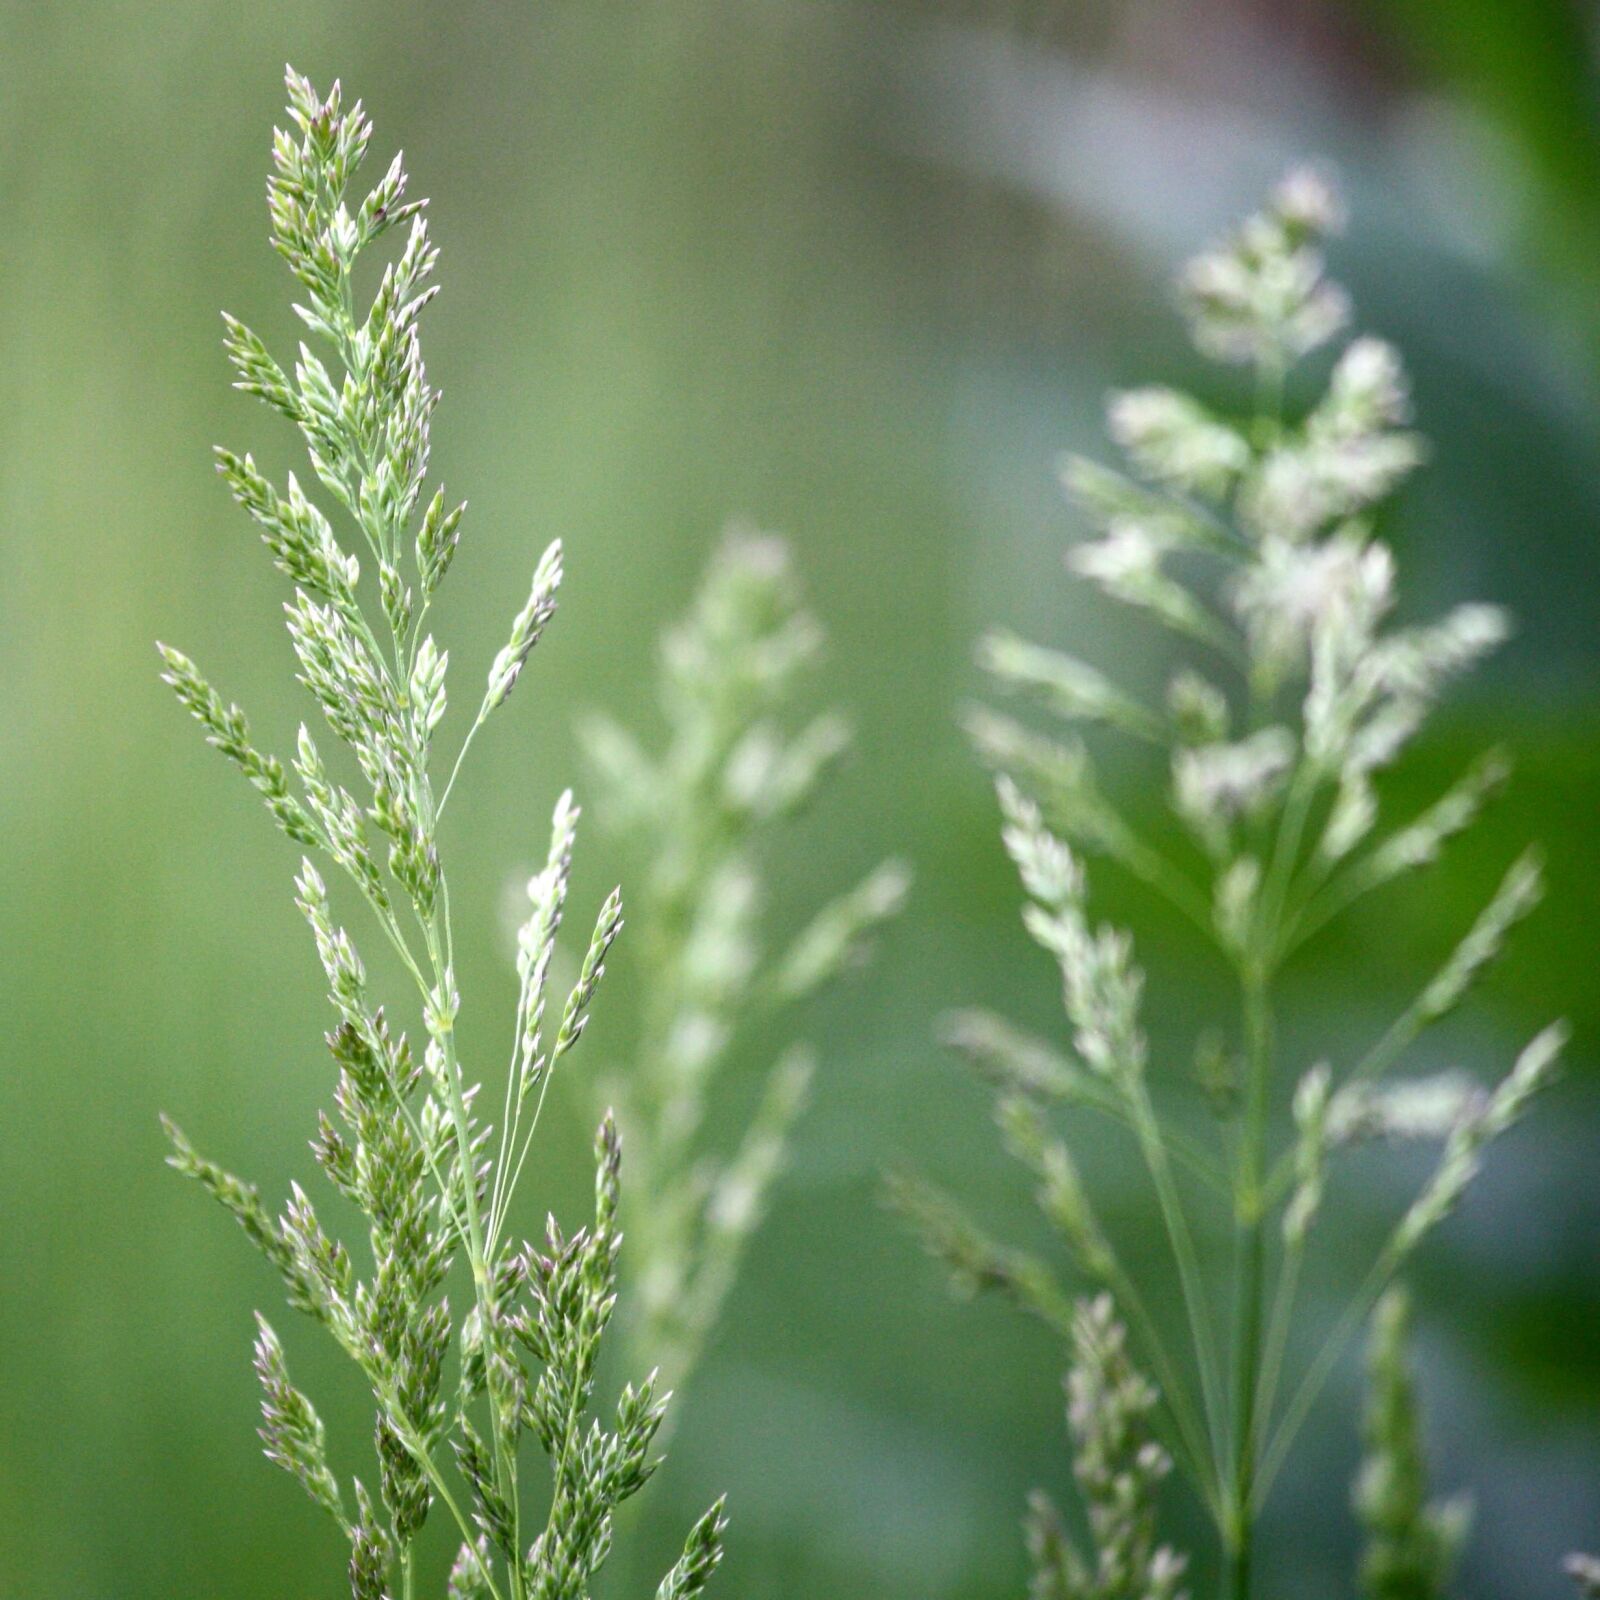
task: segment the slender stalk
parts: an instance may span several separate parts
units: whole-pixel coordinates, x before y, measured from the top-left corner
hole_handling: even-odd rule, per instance
[[[461,1171],[466,1225],[466,1245],[478,1314],[486,1329],[496,1313],[490,1264],[486,1254],[484,1229],[479,1204],[470,1124],[462,1086],[463,1080],[451,1027],[443,1034],[447,1102],[453,1126]],[[514,1526],[521,1527],[514,1452],[501,1427],[499,1407],[492,1396],[488,1411],[497,1484],[511,1511]],[[446,984],[447,966],[445,952],[449,943],[448,916],[441,887],[438,907],[428,931],[428,953],[438,989]],[[509,1563],[512,1600],[523,1600],[525,1585],[520,1563]]]
[[[1199,1144],[1180,1130],[1157,1126],[1154,1131],[1169,1157],[1212,1193],[1222,1199],[1228,1199],[1232,1192],[1229,1180]],[[1140,1117],[1112,1094],[1100,1092],[1097,1084],[1090,1082],[1082,1086],[1076,1103],[1123,1126],[1137,1135],[1140,1130]]]
[[[1195,1485],[1218,1527],[1223,1523],[1222,1481],[1215,1461],[1207,1459],[1207,1434],[1185,1384],[1176,1369],[1140,1292],[1116,1261],[1106,1283],[1118,1301],[1130,1315],[1154,1365],[1161,1388],[1162,1402],[1175,1427],[1174,1442],[1181,1450]]]
[[[1296,1240],[1285,1247],[1268,1319],[1264,1351],[1257,1387],[1255,1426],[1254,1430],[1256,1457],[1259,1462],[1266,1444],[1288,1344],[1288,1337],[1304,1259],[1304,1240]]]
[[[1147,1089],[1141,1079],[1130,1090],[1139,1142],[1156,1191],[1170,1245],[1178,1268],[1181,1290],[1195,1348],[1206,1414],[1209,1422],[1215,1473],[1219,1486],[1223,1478],[1221,1451],[1223,1404],[1220,1364],[1206,1303],[1204,1280],[1190,1230],[1178,1195]]]
[[[367,1374],[394,1423],[401,1442],[423,1470],[435,1492],[452,1516],[467,1543],[476,1543],[477,1531],[461,1510],[429,1450],[413,1429],[407,1419],[398,1394],[391,1383],[381,1374],[367,1368]],[[486,1566],[483,1570],[483,1578],[492,1600],[503,1600],[490,1570]]]
[[[1395,1269],[1397,1254],[1391,1246],[1374,1262],[1357,1293],[1347,1304],[1340,1318],[1326,1339],[1294,1395],[1262,1461],[1256,1489],[1258,1502],[1270,1488],[1294,1440],[1350,1338],[1359,1330]]]
[[[540,1088],[534,1112],[525,1134],[523,1134],[510,1175],[500,1189],[498,1197],[492,1204],[489,1225],[489,1238],[491,1246],[497,1241],[518,1184],[538,1126],[553,1070],[547,1066]]]
[[[1119,830],[1118,859],[1145,885],[1161,895],[1202,933],[1211,938],[1213,930],[1212,910],[1204,895],[1168,860],[1125,829]]]
[[[1423,1031],[1429,1019],[1426,1000],[1427,992],[1425,988],[1402,1014],[1393,1021],[1382,1036],[1366,1053],[1351,1071],[1348,1081],[1361,1082],[1382,1076],[1395,1064]]]
[[[479,730],[483,724],[484,716],[480,713],[466,735],[460,748],[438,803],[437,814],[441,817],[447,804],[467,754]]]
[[[1264,966],[1253,960],[1244,970],[1243,987],[1247,1064],[1245,1119],[1239,1154],[1235,1208],[1236,1269],[1233,1347],[1234,1373],[1231,1486],[1224,1540],[1227,1558],[1223,1594],[1226,1600],[1246,1600],[1250,1593],[1254,1545],[1255,1411],[1260,1357],[1265,1243],[1265,1217],[1262,1200],[1267,1120],[1267,1093],[1271,1061],[1271,1022]]]
[[[1281,937],[1286,899],[1295,877],[1295,869],[1311,807],[1315,799],[1320,774],[1316,764],[1304,759],[1296,769],[1285,803],[1262,896],[1261,927],[1272,932],[1268,950],[1276,957],[1276,944]]]

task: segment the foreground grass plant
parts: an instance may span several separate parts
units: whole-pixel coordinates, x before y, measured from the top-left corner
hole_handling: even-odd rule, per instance
[[[1179,292],[1197,348],[1254,375],[1255,407],[1242,419],[1217,414],[1187,394],[1153,386],[1113,396],[1108,423],[1126,470],[1070,459],[1064,486],[1098,531],[1068,555],[1071,571],[1158,622],[1204,662],[1173,675],[1164,707],[1143,705],[1085,662],[1002,633],[985,640],[981,661],[1002,688],[1037,700],[1070,728],[1052,737],[986,709],[971,716],[970,734],[996,777],[1006,842],[1027,894],[1026,927],[1059,965],[1072,1049],[1029,1037],[986,1012],[953,1018],[949,1036],[997,1090],[1000,1122],[1083,1279],[1111,1294],[1162,1392],[1155,1425],[1210,1512],[1226,1553],[1224,1595],[1250,1593],[1256,1525],[1276,1475],[1338,1357],[1399,1267],[1455,1206],[1492,1140],[1516,1121],[1553,1069],[1563,1032],[1547,1028],[1493,1089],[1459,1074],[1396,1076],[1417,1037],[1456,1006],[1541,894],[1537,858],[1520,857],[1460,943],[1364,1055],[1302,1072],[1291,1091],[1277,1037],[1274,990],[1284,965],[1354,903],[1437,858],[1506,776],[1498,752],[1478,760],[1422,814],[1388,825],[1377,779],[1400,757],[1449,682],[1505,638],[1507,619],[1493,606],[1463,605],[1435,623],[1391,627],[1396,565],[1370,518],[1422,459],[1399,355],[1382,340],[1360,336],[1340,349],[1318,399],[1295,413],[1284,403],[1291,372],[1344,329],[1350,304],[1324,271],[1322,245],[1341,223],[1338,199],[1321,175],[1306,169],[1288,177],[1262,212],[1184,269]],[[1215,1133],[1200,1137],[1156,1095],[1141,1015],[1143,980],[1128,933],[1092,922],[1087,860],[1105,857],[1165,898],[1216,948],[1238,987],[1234,1038],[1199,1043],[1195,1066],[1215,1112]],[[1442,1154],[1305,1371],[1288,1372],[1286,1359],[1307,1242],[1318,1225],[1332,1163],[1372,1140],[1438,1142]],[[1128,1129],[1158,1201],[1189,1338],[1180,1356],[1148,1308],[1169,1290],[1137,1280],[1099,1220],[1053,1112],[1094,1112]],[[936,1190],[902,1179],[897,1194],[963,1286],[1001,1288],[1072,1340],[1077,1326],[1068,1292],[1042,1261],[992,1243]],[[1078,728],[1090,723],[1156,748],[1169,766],[1171,808],[1191,844],[1178,851],[1143,838],[1104,793]],[[1195,1206],[1225,1207],[1236,1239],[1231,1268],[1205,1258]],[[1233,1309],[1225,1332],[1214,1306],[1224,1285]],[[1288,1110],[1294,1131],[1278,1140],[1275,1115]]]
[[[791,1045],[770,1069],[756,1104],[725,1155],[705,1124],[734,1052],[757,1042],[768,1049],[794,1007],[865,957],[872,935],[903,904],[909,876],[898,862],[885,863],[815,914],[787,945],[766,949],[762,857],[783,822],[812,801],[849,743],[848,727],[838,713],[824,712],[790,732],[794,702],[823,645],[820,625],[804,607],[788,548],[774,536],[735,526],[717,549],[688,614],[665,638],[657,689],[667,737],[655,755],[610,718],[593,718],[584,730],[606,820],[643,858],[643,886],[631,916],[641,982],[641,1027],[627,1073],[602,1087],[616,1106],[645,1202],[628,1213],[627,1297],[620,1318],[628,1347],[648,1354],[675,1390],[680,1390],[712,1332],[778,1172],[815,1068],[809,1048]]]
[[[557,1011],[548,992],[579,812],[565,793],[555,807],[547,864],[529,885],[530,907],[519,941],[521,991],[499,1130],[477,1116],[478,1092],[457,1052],[460,1005],[439,825],[468,745],[509,696],[554,608],[562,567],[559,544],[545,551],[442,787],[436,787],[435,740],[445,722],[447,658],[425,626],[457,547],[462,513],[439,490],[423,504],[433,406],[417,335],[436,258],[419,202],[408,201],[400,156],[361,201],[346,200],[372,131],[359,103],[346,107],[337,83],[325,99],[291,70],[287,82],[293,131],[275,133],[269,195],[273,240],[306,297],[295,308],[316,346],[302,343],[291,377],[244,324],[228,317],[226,344],[238,383],[300,427],[316,478],[367,547],[358,560],[292,474],[281,492],[244,456],[218,450],[219,469],[294,588],[286,616],[298,668],[359,787],[359,800],[303,726],[291,773],[252,743],[245,720],[179,651],[161,646],[167,683],[260,792],[280,829],[307,852],[296,885],[336,1009],[334,1116],[321,1115],[313,1152],[327,1179],[367,1219],[367,1244],[351,1247],[324,1231],[311,1197],[296,1183],[282,1215],[271,1216],[253,1188],[203,1157],[171,1122],[172,1164],[220,1200],[283,1278],[291,1305],[321,1325],[362,1372],[374,1399],[377,1494],[334,1477],[317,1412],[290,1379],[283,1342],[263,1317],[256,1346],[266,1454],[299,1481],[346,1535],[354,1600],[413,1595],[417,1540],[434,1505],[442,1504],[460,1544],[447,1589],[452,1600],[578,1600],[608,1555],[614,1510],[647,1481],[666,1401],[653,1375],[624,1388],[611,1416],[590,1417],[598,1349],[615,1301],[620,1144],[609,1115],[598,1131],[595,1221],[568,1235],[552,1219],[538,1244],[514,1233],[515,1203],[551,1074],[579,1041],[622,914],[617,893],[602,905],[575,984]],[[415,986],[400,1008],[414,1011],[425,1043],[416,1051],[376,997],[353,938],[339,920],[318,860],[346,884]],[[720,1560],[721,1502],[697,1523],[657,1600],[691,1600]],[[395,227],[405,236],[363,315],[352,282],[359,256]],[[548,1510],[536,1534],[528,1521],[521,1448],[530,1433],[549,1462]],[[444,1294],[453,1270],[467,1279],[465,1310]]]

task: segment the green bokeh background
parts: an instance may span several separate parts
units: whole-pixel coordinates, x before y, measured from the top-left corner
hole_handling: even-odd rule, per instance
[[[1428,877],[1372,903],[1295,967],[1285,1002],[1287,1062],[1348,1058],[1402,1004],[1529,835],[1546,842],[1553,893],[1479,999],[1416,1057],[1492,1073],[1552,1013],[1575,1022],[1570,1071],[1417,1266],[1419,1365],[1439,1483],[1479,1497],[1462,1596],[1559,1596],[1561,1553],[1600,1536],[1600,985],[1600,607],[1600,165],[1592,11],[1547,0],[1141,0],[1136,5],[816,0],[458,0],[453,4],[5,3],[0,9],[0,908],[0,1596],[49,1600],[341,1594],[336,1536],[255,1447],[250,1308],[276,1291],[234,1229],[161,1166],[158,1108],[275,1197],[297,1171],[329,1079],[319,978],[289,893],[294,856],[155,681],[154,636],[181,642],[282,748],[303,710],[274,614],[283,586],[208,466],[215,439],[288,464],[285,430],[227,388],[216,311],[226,304],[281,347],[294,330],[260,199],[283,59],[366,97],[384,157],[401,139],[445,253],[427,353],[443,390],[434,465],[472,507],[438,626],[462,671],[485,664],[546,540],[568,541],[566,604],[506,719],[483,738],[448,825],[464,985],[487,1051],[514,998],[500,904],[577,762],[572,723],[587,705],[648,726],[653,644],[730,513],[786,531],[833,641],[817,695],[849,705],[860,733],[853,765],[772,860],[779,926],[892,850],[913,859],[918,893],[875,967],[805,1019],[824,1066],[793,1165],[606,1594],[642,1594],[693,1513],[726,1486],[734,1520],[721,1595],[984,1599],[1021,1593],[1020,1504],[1034,1483],[1069,1493],[1055,1349],[999,1307],[954,1304],[876,1200],[881,1165],[904,1159],[964,1191],[997,1229],[1035,1229],[977,1091],[931,1042],[943,1007],[982,1002],[1049,1026],[1055,985],[1022,935],[986,789],[954,730],[977,631],[997,620],[1153,681],[1156,645],[1068,587],[1059,557],[1074,528],[1052,485],[1058,450],[1095,447],[1102,388],[1159,374],[1204,381],[1166,308],[1169,271],[1300,154],[1325,153],[1343,168],[1356,219],[1336,258],[1367,323],[1404,345],[1435,458],[1389,520],[1416,611],[1475,596],[1510,604],[1521,636],[1438,720],[1395,792],[1419,804],[1491,738],[1511,744],[1521,776],[1481,830]],[[1268,1517],[1262,1593],[1306,1600],[1350,1592],[1353,1362],[1322,1404]],[[1196,1020],[1220,1013],[1217,971],[1158,909],[1106,880],[1107,912],[1139,918],[1160,1059],[1183,1061]],[[1394,1155],[1364,1167],[1312,1272],[1308,1317],[1327,1319],[1415,1169]],[[571,1085],[543,1126],[538,1199],[572,1213],[586,1188],[587,1094]],[[335,1361],[282,1318],[347,1465],[366,1462],[362,1400]],[[1129,1154],[1108,1144],[1090,1162],[1137,1262],[1165,1271]],[[625,1062],[635,981],[623,942],[585,1052]],[[582,902],[637,866],[593,827],[579,852]],[[1131,768],[1119,787],[1154,819],[1160,795]]]

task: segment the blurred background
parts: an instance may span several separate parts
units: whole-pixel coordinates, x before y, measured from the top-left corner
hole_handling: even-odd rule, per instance
[[[218,1211],[161,1167],[160,1108],[275,1201],[295,1172],[330,1082],[320,978],[290,896],[294,854],[156,681],[153,637],[182,643],[281,750],[304,709],[275,613],[283,586],[209,465],[214,440],[290,462],[288,428],[227,388],[217,311],[226,305],[284,349],[290,283],[267,247],[262,191],[284,60],[367,99],[383,160],[400,141],[445,253],[427,358],[443,391],[434,465],[472,507],[439,627],[462,671],[482,670],[546,540],[568,541],[566,604],[508,718],[485,733],[449,824],[463,983],[487,1031],[514,1003],[503,888],[533,862],[554,794],[578,774],[572,723],[589,706],[649,728],[654,645],[730,513],[787,532],[833,643],[817,696],[849,706],[860,734],[853,764],[771,864],[781,926],[892,850],[917,867],[915,902],[873,969],[804,1019],[824,1062],[792,1168],[629,1539],[638,1550],[603,1594],[647,1593],[694,1513],[726,1485],[735,1522],[719,1594],[983,1600],[1022,1593],[1021,1501],[1035,1483],[1071,1497],[1055,1347],[1000,1306],[957,1304],[876,1198],[882,1164],[900,1159],[963,1191],[995,1230],[1035,1238],[1024,1182],[1000,1153],[983,1095],[932,1042],[941,1009],[983,1003],[1050,1027],[1056,983],[1023,935],[987,789],[953,721],[977,686],[970,641],[996,621],[1148,680],[1150,639],[1068,584],[1059,557],[1076,530],[1053,485],[1058,451],[1097,448],[1104,387],[1154,377],[1212,384],[1186,349],[1166,288],[1173,268],[1308,153],[1338,164],[1355,218],[1334,259],[1365,324],[1405,349],[1434,458],[1389,519],[1411,609],[1493,598],[1523,619],[1518,641],[1452,700],[1395,786],[1402,808],[1431,794],[1492,738],[1512,745],[1520,778],[1480,830],[1426,878],[1372,902],[1294,968],[1285,1004],[1285,1060],[1349,1059],[1406,1001],[1530,835],[1546,842],[1553,892],[1479,998],[1414,1058],[1494,1074],[1552,1013],[1575,1022],[1571,1067],[1412,1273],[1436,1483],[1478,1498],[1462,1596],[1559,1596],[1562,1552],[1600,1541],[1600,583],[1600,161],[1595,12],[1560,0],[525,0],[440,4],[6,3],[0,7],[0,909],[0,1596],[50,1600],[341,1594],[337,1535],[257,1450],[250,1307],[278,1305],[267,1271]],[[1357,1362],[1343,1366],[1273,1500],[1262,1594],[1349,1594]],[[1140,919],[1154,1037],[1180,1065],[1219,985],[1203,950],[1105,873],[1107,913]],[[1347,1190],[1309,1285],[1314,1324],[1350,1289],[1415,1170],[1387,1156]],[[339,1465],[369,1470],[363,1397],[309,1329],[280,1317],[299,1375],[325,1411]],[[573,1215],[587,1190],[587,1091],[569,1084],[542,1131],[541,1199]],[[1137,1174],[1114,1144],[1090,1164],[1133,1256],[1165,1272]],[[624,940],[584,1053],[625,1060],[634,997]],[[580,904],[637,867],[595,827],[580,842]],[[1161,797],[1133,784],[1126,803],[1154,818]]]

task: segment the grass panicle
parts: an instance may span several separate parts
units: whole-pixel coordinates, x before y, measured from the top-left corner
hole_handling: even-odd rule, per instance
[[[237,318],[225,318],[225,345],[241,390],[258,396],[300,428],[316,482],[344,532],[292,476],[278,489],[244,456],[219,449],[218,468],[293,587],[286,618],[299,672],[333,740],[327,755],[304,726],[289,766],[254,746],[246,721],[180,652],[162,645],[166,682],[261,794],[278,826],[305,852],[295,889],[328,983],[336,1082],[312,1147],[326,1180],[365,1218],[365,1238],[348,1243],[327,1233],[314,1201],[297,1183],[276,1217],[253,1188],[202,1156],[170,1121],[171,1164],[215,1196],[282,1277],[290,1305],[321,1325],[361,1372],[374,1402],[375,1486],[335,1478],[317,1411],[293,1382],[283,1340],[262,1317],[255,1346],[266,1451],[343,1531],[354,1600],[412,1599],[419,1537],[440,1506],[459,1547],[446,1588],[452,1600],[578,1600],[608,1555],[614,1512],[650,1478],[666,1400],[653,1374],[627,1386],[609,1411],[596,1404],[596,1360],[617,1297],[619,1140],[609,1114],[597,1134],[595,1217],[571,1234],[551,1219],[537,1244],[516,1236],[514,1200],[548,1075],[578,1042],[622,919],[619,895],[606,900],[558,1023],[547,1027],[544,1008],[578,815],[569,794],[556,803],[550,852],[519,947],[519,1024],[502,1128],[486,1123],[456,1041],[461,1005],[439,819],[468,745],[511,693],[554,609],[563,566],[559,544],[545,551],[440,791],[435,743],[447,725],[447,656],[427,629],[430,608],[458,547],[463,508],[425,490],[435,392],[422,365],[419,331],[438,254],[399,157],[361,199],[349,190],[368,148],[372,125],[336,84],[325,96],[289,71],[289,130],[276,132],[268,191],[274,244],[298,283],[307,338],[287,370]],[[721,1557],[721,1502],[695,1526],[659,1593],[671,1600],[697,1595]],[[391,947],[412,987],[382,1002],[335,898],[364,904],[365,926]],[[363,313],[354,286],[358,262],[391,231],[401,239]],[[523,1467],[529,1436],[549,1465],[548,1511],[535,1527]]]
[[[1533,1038],[1498,1085],[1402,1072],[1417,1037],[1460,1003],[1540,896],[1538,856],[1522,855],[1461,941],[1366,1052],[1297,1069],[1278,1046],[1276,998],[1282,968],[1335,918],[1395,881],[1434,864],[1504,783],[1506,758],[1491,751],[1418,815],[1393,820],[1379,786],[1453,682],[1508,635],[1509,620],[1493,605],[1463,604],[1436,621],[1395,625],[1396,560],[1374,533],[1374,516],[1424,459],[1399,353],[1374,336],[1339,341],[1352,313],[1348,297],[1325,273],[1324,248],[1343,223],[1341,202],[1323,174],[1306,168],[1287,177],[1260,212],[1182,271],[1178,298],[1201,354],[1246,371],[1254,401],[1234,415],[1166,386],[1141,387],[1112,396],[1107,422],[1121,465],[1068,458],[1061,480],[1094,532],[1067,553],[1068,570],[1171,635],[1180,661],[1161,704],[1143,704],[1091,664],[999,631],[982,643],[979,661],[999,689],[1035,707],[1053,726],[984,708],[968,714],[968,731],[997,784],[1004,843],[1023,883],[1025,927],[1058,968],[1067,1023],[1064,1041],[1038,1040],[981,1011],[955,1017],[948,1036],[993,1089],[1006,1142],[1030,1173],[1076,1278],[991,1240],[950,1199],[916,1179],[896,1178],[894,1193],[962,1289],[998,1288],[1072,1339],[1071,1297],[1082,1283],[1111,1295],[1160,1391],[1152,1424],[1212,1516],[1224,1555],[1224,1600],[1251,1594],[1256,1525],[1283,1460],[1341,1352],[1402,1265],[1455,1207],[1493,1139],[1513,1125],[1552,1074],[1564,1035],[1559,1024]],[[1216,1117],[1201,1133],[1167,1109],[1173,1067],[1152,1059],[1142,1022],[1144,980],[1130,933],[1095,921],[1092,889],[1106,866],[1131,874],[1198,930],[1232,978],[1238,1014],[1230,1036],[1196,1041],[1196,1074]],[[1330,1182],[1342,1156],[1372,1140],[1433,1142],[1441,1155],[1306,1368],[1293,1370],[1290,1338],[1307,1244],[1326,1223]],[[1078,1175],[1066,1120],[1091,1115],[1121,1126],[1145,1169],[1166,1237],[1169,1273],[1125,1259]],[[1097,773],[1091,740],[1129,738],[1160,751],[1170,774],[1171,838],[1146,837],[1119,809]],[[1219,1211],[1235,1235],[1231,1263],[1202,1248]],[[1179,1301],[1187,1336],[1176,1344],[1150,1306]],[[1391,1354],[1382,1370],[1393,1425],[1403,1410]]]
[[[775,1046],[796,1006],[865,959],[877,930],[900,910],[909,882],[905,867],[891,860],[816,911],[786,943],[767,934],[763,866],[784,821],[812,802],[849,742],[840,716],[826,711],[794,728],[793,707],[823,642],[820,626],[804,607],[789,550],[779,538],[736,526],[722,539],[686,616],[665,638],[657,688],[666,739],[655,754],[616,722],[595,716],[583,729],[607,822],[639,851],[644,878],[633,921],[642,983],[642,1024],[628,1072],[604,1090],[615,1101],[647,1202],[630,1215],[631,1337],[678,1389],[688,1377],[713,1329],[781,1165],[815,1067],[807,1046]],[[723,1074],[738,1050],[754,1045],[778,1054],[730,1149],[717,1147],[706,1122]]]
[[[1058,1509],[1042,1490],[1031,1495],[1025,1524],[1032,1600],[1187,1600],[1180,1588],[1187,1560],[1156,1540],[1156,1492],[1172,1466],[1171,1458],[1153,1436],[1150,1424],[1157,1393],[1128,1360],[1126,1329],[1117,1321],[1110,1296],[1103,1293],[1075,1305],[1071,1327],[1072,1362],[1067,1379],[1068,1425],[1075,1446],[1074,1473],[1085,1508],[1092,1549],[1087,1556],[1077,1548]]]

